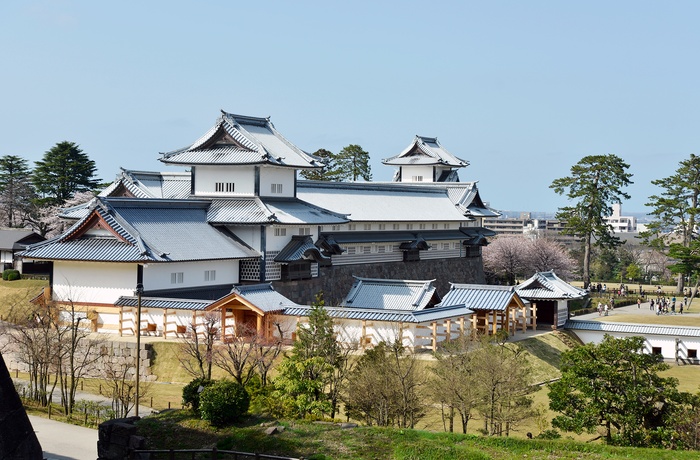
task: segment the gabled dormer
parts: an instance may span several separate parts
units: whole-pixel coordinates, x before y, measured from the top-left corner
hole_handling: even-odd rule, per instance
[[[384,165],[399,166],[394,176],[394,181],[399,182],[460,182],[456,169],[468,166],[468,162],[453,155],[441,146],[436,138],[420,136],[416,135],[412,143],[401,153],[393,157],[382,160]]]
[[[268,197],[296,197],[296,170],[301,169],[314,169],[323,167],[322,163],[315,157],[303,151],[290,142],[277,131],[269,118],[262,118],[237,115],[222,111],[214,126],[203,136],[188,147],[162,154],[160,161],[170,165],[190,166],[192,171],[191,195],[213,197],[251,196]]]

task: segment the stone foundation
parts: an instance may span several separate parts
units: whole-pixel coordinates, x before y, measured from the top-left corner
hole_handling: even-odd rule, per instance
[[[314,300],[317,293],[323,290],[326,306],[338,305],[349,291],[354,281],[353,276],[369,278],[418,280],[429,280],[434,279],[438,294],[442,296],[450,289],[450,283],[479,284],[486,284],[481,257],[423,260],[415,262],[391,262],[355,265],[345,265],[325,267],[321,267],[318,278],[295,281],[273,281],[273,287],[281,294],[299,304],[310,305]]]

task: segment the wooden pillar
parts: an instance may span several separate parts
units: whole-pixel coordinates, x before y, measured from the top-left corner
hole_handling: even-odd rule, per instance
[[[498,318],[497,313],[496,311],[492,311],[493,320],[492,321],[492,333],[494,336],[497,332],[498,326]]]
[[[537,326],[536,321],[537,317],[536,312],[537,314],[537,304],[532,302],[531,307],[531,321],[532,329],[535,330]]]
[[[463,316],[459,318],[460,328],[460,336],[463,336],[464,334],[464,316]]]
[[[445,339],[448,343],[451,339],[451,320],[449,319],[447,319],[445,323],[446,331],[446,335]]]
[[[403,345],[403,322],[400,322],[399,325],[399,331],[398,338],[400,344]]]
[[[437,324],[435,321],[431,323],[432,331],[432,351],[435,352],[437,348]]]
[[[119,320],[118,318],[119,324],[119,336],[122,337],[123,335],[123,307],[120,307],[119,314]]]
[[[167,308],[164,308],[163,311],[163,319],[162,323],[163,337],[164,340],[167,340]]]
[[[256,327],[257,333],[259,336],[263,336],[264,331],[263,330],[263,316],[258,314],[256,317]]]

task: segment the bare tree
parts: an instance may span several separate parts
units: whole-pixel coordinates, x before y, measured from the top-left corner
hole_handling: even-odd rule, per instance
[[[207,312],[203,317],[202,323],[198,324],[194,322],[189,325],[187,329],[188,333],[181,341],[180,353],[180,363],[187,372],[196,378],[211,379],[214,356],[214,344],[218,334],[219,316],[213,312]]]
[[[106,385],[102,387],[101,394],[112,399],[112,408],[117,418],[121,418],[128,417],[130,411],[134,408],[136,401],[136,390],[135,367],[132,363],[124,362],[114,362],[109,355],[103,355],[102,360],[103,375]],[[151,389],[150,381],[145,383],[140,382],[139,389],[139,400],[143,400],[149,393]],[[140,359],[137,355],[135,359]]]
[[[234,337],[226,340],[226,343],[216,348],[213,359],[215,364],[230,375],[241,385],[245,386],[254,375],[257,367],[256,356],[257,358],[256,347],[252,343],[262,341],[262,337],[257,333],[256,329],[245,324],[236,324]]]

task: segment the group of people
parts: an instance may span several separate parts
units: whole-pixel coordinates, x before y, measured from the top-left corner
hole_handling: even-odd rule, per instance
[[[683,314],[685,308],[687,310],[688,302],[688,298],[686,294],[682,301],[678,301],[674,295],[670,300],[664,296],[665,297],[657,297],[657,300],[651,299],[650,302],[650,310],[655,311],[657,315],[672,313],[670,314],[676,314],[676,310],[677,306],[680,314]]]
[[[614,299],[610,298],[609,302],[604,303],[600,302],[598,304],[597,311],[598,309],[599,316],[608,316],[609,312],[610,311],[614,309]]]

